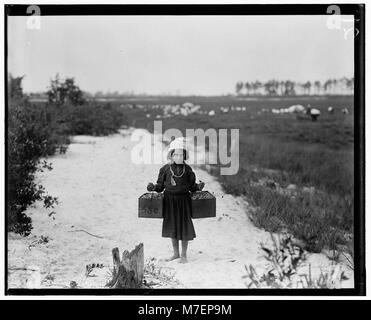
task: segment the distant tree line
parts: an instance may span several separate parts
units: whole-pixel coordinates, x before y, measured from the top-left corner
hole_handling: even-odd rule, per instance
[[[243,96],[265,95],[270,96],[285,96],[308,95],[352,95],[354,90],[354,78],[343,77],[338,79],[329,79],[324,82],[318,81],[307,81],[302,83],[289,80],[280,80],[271,79],[264,83],[258,80],[249,82],[238,81],[235,85],[235,94]],[[34,92],[27,95],[33,101],[42,101],[57,102],[57,104],[63,103],[67,100],[72,99],[73,103],[80,105],[87,101],[95,100],[108,99],[117,100],[129,97],[142,96],[157,96],[144,93],[136,93],[132,91],[121,92],[117,91],[110,92],[96,91],[95,93],[83,92],[75,89],[74,78],[66,78],[63,82],[57,74],[55,78],[51,80],[51,84],[48,92]],[[171,93],[162,95],[172,95]]]
[[[258,80],[249,82],[238,81],[235,86],[235,93],[238,95],[245,95],[249,96],[254,95],[283,96],[308,95],[320,95],[343,94],[353,94],[354,86],[354,78],[349,78],[343,77],[339,79],[329,79],[324,82],[316,81],[313,82],[309,81],[302,83],[291,81],[290,80],[280,81],[272,79],[264,83]]]

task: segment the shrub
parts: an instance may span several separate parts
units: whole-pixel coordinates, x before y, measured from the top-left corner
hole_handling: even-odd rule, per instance
[[[126,118],[122,110],[117,106],[113,106],[109,104],[98,104],[94,102],[90,102],[83,105],[76,106],[68,104],[62,106],[63,114],[61,117],[66,124],[70,135],[87,135],[100,136],[115,133],[126,122]]]
[[[65,103],[70,103],[74,105],[82,105],[85,101],[83,92],[80,89],[75,83],[74,78],[67,78],[63,81],[60,79],[58,73],[53,81],[52,79],[48,92],[47,93],[48,99],[50,103],[54,103],[57,105],[61,105]]]
[[[29,103],[26,99],[10,100],[8,106],[8,134],[7,145],[8,157],[7,161],[8,169],[7,175],[8,181],[8,200],[7,204],[8,220],[8,230],[23,234],[28,235],[32,229],[31,218],[25,215],[25,211],[29,205],[38,200],[43,200],[46,207],[53,207],[53,204],[57,202],[57,199],[47,195],[43,186],[34,182],[35,171],[52,168],[45,162],[41,163],[39,158],[51,154],[55,151],[57,139],[51,139],[52,126],[42,117],[42,111]]]

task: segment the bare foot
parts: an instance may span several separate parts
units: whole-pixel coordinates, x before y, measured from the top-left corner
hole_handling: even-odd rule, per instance
[[[174,255],[170,257],[165,259],[165,261],[171,261],[179,258],[180,257],[178,253],[178,255],[174,254]]]
[[[188,262],[186,257],[183,257],[183,255],[180,259],[179,263],[187,263]]]

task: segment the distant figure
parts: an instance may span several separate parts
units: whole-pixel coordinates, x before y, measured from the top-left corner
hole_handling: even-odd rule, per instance
[[[328,113],[333,114],[334,112],[334,108],[331,106],[329,106],[328,109]]]
[[[311,106],[309,103],[306,108],[306,112],[304,112],[308,115],[310,115],[310,111],[312,107]]]
[[[228,107],[222,107],[224,106],[220,107],[221,112],[224,113],[228,113],[229,109],[228,111]]]
[[[214,116],[215,115],[215,111],[214,110],[210,110],[212,111],[209,111],[208,115],[210,116]]]
[[[342,111],[343,114],[349,114],[349,110],[347,108],[343,108]]]
[[[312,105],[308,104],[306,112],[306,114],[311,116],[312,121],[317,121],[317,118],[320,116],[321,112],[319,110],[312,107],[310,106]]]

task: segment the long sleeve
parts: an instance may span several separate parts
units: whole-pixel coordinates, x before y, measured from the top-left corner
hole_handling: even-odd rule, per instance
[[[198,184],[196,183],[196,179],[195,175],[193,171],[190,171],[190,181],[189,179],[190,185],[190,191],[193,192],[198,191]]]
[[[153,189],[157,192],[162,192],[164,190],[165,186],[164,187],[165,177],[165,171],[164,167],[162,167],[159,172],[158,178],[156,183],[155,185],[155,189]]]

